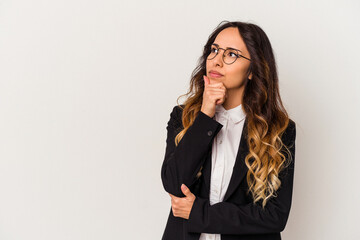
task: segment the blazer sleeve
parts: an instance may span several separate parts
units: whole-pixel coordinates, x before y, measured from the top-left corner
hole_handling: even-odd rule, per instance
[[[228,202],[221,202],[211,205],[207,199],[196,197],[187,222],[188,228],[188,232],[205,233],[230,234],[257,234],[276,233],[284,230],[289,215],[291,204],[294,172],[295,146],[296,131],[295,124],[291,119],[289,126],[283,135],[283,143],[288,146],[293,159],[287,168],[280,172],[279,177],[281,181],[281,185],[277,192],[277,197],[272,197],[267,203],[263,211],[260,201],[255,204],[251,203],[244,205],[238,205]]]
[[[188,129],[177,146],[175,146],[175,138],[179,131],[183,128],[181,119],[182,115],[182,110],[177,106],[175,106],[170,115],[170,119],[167,124],[167,134],[165,155],[161,169],[161,177],[164,188],[167,192],[179,197],[185,197],[181,190],[181,186],[183,183],[191,189],[193,184],[197,181],[196,175],[205,161],[207,154],[211,147],[215,136],[219,132],[223,125],[207,115],[200,111],[198,113],[192,125]]]

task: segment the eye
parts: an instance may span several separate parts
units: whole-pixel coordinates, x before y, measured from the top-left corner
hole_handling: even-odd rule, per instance
[[[218,51],[218,49],[216,47],[212,46],[210,50],[211,53],[214,53]]]
[[[227,54],[227,56],[231,57],[232,58],[237,58],[240,56],[235,52],[237,51],[229,50]]]

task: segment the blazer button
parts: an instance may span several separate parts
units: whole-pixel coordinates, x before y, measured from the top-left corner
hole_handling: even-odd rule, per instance
[[[212,131],[208,131],[207,135],[208,133],[208,136],[211,136],[213,132]]]

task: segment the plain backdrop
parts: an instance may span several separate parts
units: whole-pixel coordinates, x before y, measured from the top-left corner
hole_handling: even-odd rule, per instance
[[[282,238],[290,240],[360,240],[359,217],[360,212],[359,171],[360,73],[359,69],[360,17],[360,2],[356,0],[320,1],[240,1],[170,1],[68,0],[56,1],[34,0],[0,0],[0,240],[37,240],[160,239],[162,235],[171,206],[170,198],[162,186],[160,171],[165,152],[166,126],[177,97],[187,92],[191,73],[196,66],[207,38],[222,20],[243,21],[257,24],[266,32],[273,46],[279,72],[281,96],[290,116],[297,124],[295,181],[291,213]]]

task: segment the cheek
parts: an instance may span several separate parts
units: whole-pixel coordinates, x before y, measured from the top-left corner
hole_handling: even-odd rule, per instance
[[[228,83],[232,85],[236,85],[240,84],[244,81],[246,77],[247,69],[245,68],[238,68],[234,69],[228,70],[226,76],[227,74],[226,80],[228,80]]]
[[[205,68],[206,74],[208,70],[210,66],[210,65],[208,60],[206,60],[206,70]]]

